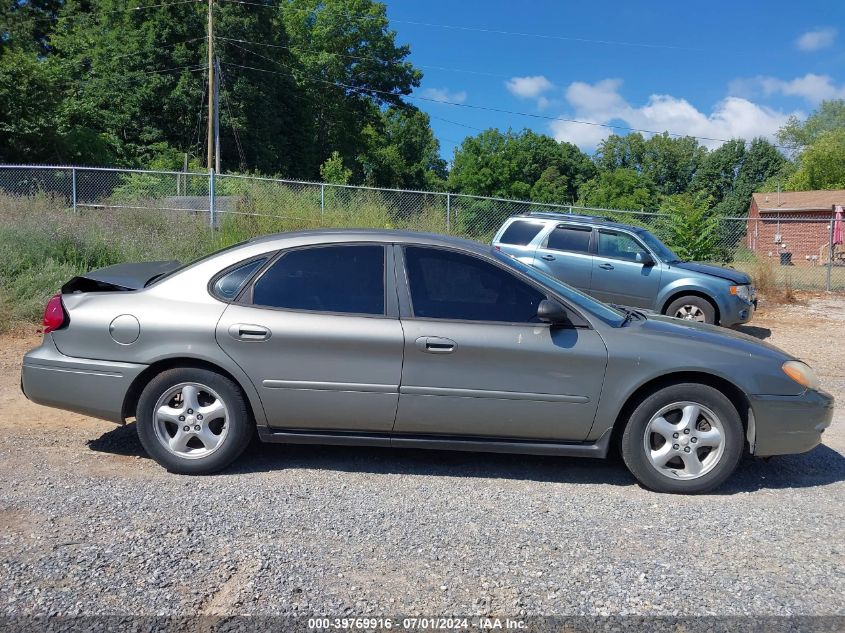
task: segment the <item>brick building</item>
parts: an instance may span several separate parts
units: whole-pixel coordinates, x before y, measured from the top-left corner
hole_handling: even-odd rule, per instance
[[[814,265],[826,262],[834,205],[845,205],[845,190],[819,190],[815,191],[768,193],[753,193],[747,220],[746,245],[761,257],[779,258],[781,262],[799,265]]]

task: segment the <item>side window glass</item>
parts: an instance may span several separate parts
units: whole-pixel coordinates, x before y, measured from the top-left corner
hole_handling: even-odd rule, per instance
[[[500,243],[512,245],[519,245],[523,246],[529,244],[537,235],[543,227],[542,223],[517,220],[511,223],[505,231],[500,239]]]
[[[338,245],[297,249],[286,253],[257,280],[253,289],[253,304],[260,306],[324,312],[381,315],[385,313],[385,263],[384,248],[379,245]]]
[[[265,262],[266,258],[249,261],[239,266],[217,279],[212,287],[212,291],[215,296],[224,300],[233,300],[239,293],[245,284],[252,276]]]
[[[635,261],[640,261],[646,253],[645,249],[638,241],[626,234],[601,230],[599,231],[598,252],[599,256]]]
[[[591,229],[586,227],[582,228],[570,227],[557,227],[552,232],[548,238],[546,247],[550,249],[578,253],[589,253],[589,249]]]
[[[454,320],[491,321],[514,323],[536,323],[539,303],[547,296],[503,269],[478,258],[447,250],[418,247],[408,247],[404,250],[414,316]]]

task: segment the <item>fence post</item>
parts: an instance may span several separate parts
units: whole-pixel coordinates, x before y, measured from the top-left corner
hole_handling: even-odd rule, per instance
[[[72,187],[72,206],[74,214],[78,214],[77,201],[77,176],[75,167],[71,167],[71,175],[72,179],[71,183]]]
[[[832,290],[832,271],[834,251],[834,232],[836,215],[835,214],[835,204],[832,208],[831,218],[829,228],[829,244],[828,261],[826,279],[826,290],[831,293]]]
[[[324,183],[320,183],[320,198],[321,220],[321,224],[323,217],[324,213],[325,199],[325,187]]]
[[[210,227],[213,231],[215,227],[215,173],[213,168],[209,168],[209,217]]]
[[[447,234],[451,234],[451,198],[450,193],[446,192],[446,230]]]

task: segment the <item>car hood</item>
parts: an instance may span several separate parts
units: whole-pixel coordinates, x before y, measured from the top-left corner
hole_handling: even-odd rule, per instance
[[[160,261],[118,264],[94,270],[73,278],[62,287],[62,293],[70,293],[82,291],[101,290],[136,290],[142,288],[152,279],[166,273],[173,271],[181,266],[180,261],[172,260],[170,261]],[[98,286],[93,286],[85,281],[94,282]]]
[[[696,262],[680,262],[671,264],[671,266],[695,272],[722,278],[739,285],[750,284],[751,280],[750,276],[745,273],[741,272],[729,267],[720,266]]]
[[[775,346],[742,332],[723,327],[658,315],[649,314],[645,320],[640,322],[642,330],[651,334],[664,335],[673,339],[682,338],[729,348],[733,351],[755,356],[771,358],[780,362],[796,358]]]

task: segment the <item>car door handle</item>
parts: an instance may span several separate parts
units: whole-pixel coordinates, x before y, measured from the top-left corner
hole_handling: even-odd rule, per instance
[[[441,337],[427,337],[425,336],[417,338],[415,344],[420,351],[428,353],[444,354],[451,353],[456,349],[456,342],[450,339]]]
[[[613,264],[605,263],[599,265],[599,268],[606,270],[613,270],[614,268]]]
[[[555,259],[556,258],[552,255],[546,254],[541,256],[541,259],[548,261],[554,261]]]
[[[263,326],[251,324],[233,324],[229,329],[229,335],[238,340],[247,341],[263,341],[269,339],[271,334],[269,329]]]

